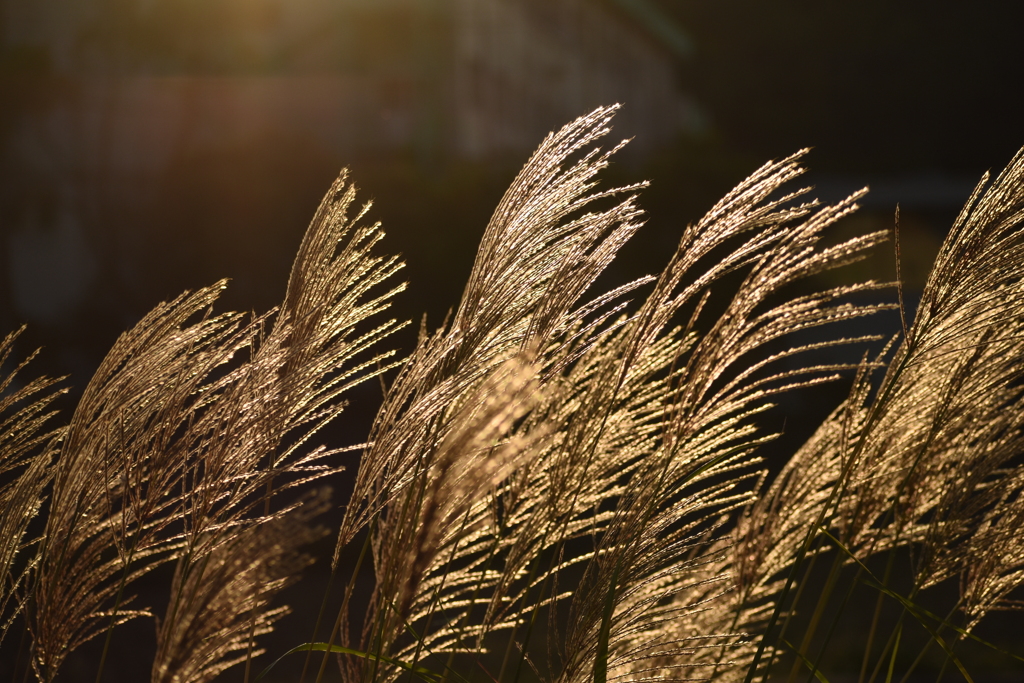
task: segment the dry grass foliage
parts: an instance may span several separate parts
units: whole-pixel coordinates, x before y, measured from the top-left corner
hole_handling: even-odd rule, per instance
[[[758,169],[683,233],[663,272],[594,297],[590,287],[644,220],[635,202],[643,184],[599,191],[596,178],[620,145],[601,151],[615,107],[599,109],[548,136],[507,191],[487,227],[460,305],[438,330],[422,329],[409,358],[392,363],[380,344],[401,324],[384,318],[401,262],[376,255],[381,227],[367,224],[344,172],[331,188],[303,240],[281,308],[260,317],[212,312],[223,283],[163,303],[118,340],[87,387],[65,428],[53,428],[54,380],[21,381],[23,362],[0,383],[0,636],[19,623],[26,660],[39,681],[53,681],[68,653],[91,639],[116,637],[116,625],[139,616],[157,621],[153,682],[204,682],[243,662],[247,681],[259,638],[286,609],[272,600],[311,560],[302,549],[327,532],[315,520],[328,506],[326,489],[309,489],[336,476],[334,450],[312,445],[319,429],[342,411],[345,390],[396,367],[362,456],[337,537],[333,571],[349,553],[374,580],[366,612],[353,615],[354,575],[319,649],[336,651],[343,680],[385,682],[412,675],[433,683],[486,673],[501,682],[537,677],[562,683],[689,680],[752,681],[788,655],[794,675],[813,675],[838,577],[875,586],[879,601],[899,601],[904,611],[886,643],[877,616],[864,644],[863,680],[894,662],[903,628],[918,619],[958,667],[953,647],[991,610],[1017,608],[1014,592],[1024,580],[1021,360],[1024,356],[1024,155],[992,181],[984,177],[943,244],[914,319],[896,336],[859,363],[821,363],[825,348],[876,341],[797,332],[871,315],[891,306],[861,303],[875,282],[811,291],[808,276],[860,259],[887,236],[881,232],[822,247],[827,226],[855,209],[859,194],[825,207],[783,187],[801,174],[800,153]],[[777,475],[769,477],[756,449],[774,436],[758,429],[758,417],[779,393],[836,379],[845,370],[851,393]],[[134,581],[167,563],[175,565],[164,614],[152,615],[131,599]],[[959,581],[959,598],[946,617],[930,620],[914,601],[932,586]],[[802,594],[818,558],[831,563],[825,588],[809,598]],[[910,592],[890,588],[904,561],[910,555]],[[9,362],[16,334],[0,343],[0,361]]]

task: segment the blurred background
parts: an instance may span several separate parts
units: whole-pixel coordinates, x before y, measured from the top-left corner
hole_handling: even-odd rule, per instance
[[[224,306],[264,311],[280,300],[292,257],[320,197],[341,167],[348,166],[389,234],[388,247],[406,256],[411,290],[400,302],[402,315],[437,320],[456,302],[480,235],[503,190],[545,133],[601,104],[622,102],[613,136],[634,138],[610,174],[613,182],[654,181],[643,199],[651,220],[617,266],[626,273],[658,270],[685,222],[698,219],[718,197],[762,163],[812,145],[810,179],[823,199],[835,199],[868,183],[873,189],[850,232],[891,224],[895,204],[902,203],[907,278],[912,289],[922,276],[949,222],[984,169],[1002,167],[1024,141],[1019,105],[1023,70],[1018,3],[844,2],[839,3],[658,0],[1,0],[0,19],[0,328],[29,324],[28,340],[46,346],[45,361],[81,386],[115,337],[159,301],[224,277],[232,278]]]
[[[1024,73],[1020,3],[631,0],[0,0],[0,328],[7,332],[28,323],[22,349],[44,347],[36,372],[66,375],[79,391],[116,337],[160,301],[227,276],[232,282],[222,301],[225,309],[265,311],[282,298],[291,260],[321,196],[345,165],[387,231],[386,247],[405,256],[410,289],[396,304],[396,316],[438,323],[457,301],[486,221],[515,173],[546,133],[599,105],[621,102],[612,138],[634,138],[608,174],[609,182],[653,181],[641,200],[651,220],[612,268],[608,283],[661,268],[686,223],[697,220],[721,195],[764,162],[812,145],[809,180],[828,201],[870,184],[862,211],[837,226],[837,236],[890,228],[897,201],[902,209],[903,272],[911,305],[946,230],[983,171],[1000,169],[1024,142],[1020,104]],[[776,416],[795,445],[846,389],[793,396]],[[358,394],[339,438],[358,443],[375,408],[374,388]],[[893,278],[894,259],[890,248],[853,270],[852,277]],[[900,323],[892,317],[871,322],[871,331],[894,331]]]

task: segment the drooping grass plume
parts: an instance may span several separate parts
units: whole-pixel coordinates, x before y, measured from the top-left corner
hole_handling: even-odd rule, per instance
[[[614,108],[601,108],[549,136],[505,194],[486,229],[476,261],[460,305],[449,325],[434,335],[422,334],[419,344],[394,381],[371,435],[373,445],[360,468],[353,497],[340,531],[338,546],[342,547],[408,483],[419,462],[423,441],[433,439],[434,423],[460,395],[473,390],[500,365],[527,348],[544,348],[556,332],[567,328],[576,316],[570,310],[575,301],[611,260],[618,247],[639,228],[634,185],[600,193],[591,192],[596,174],[607,165],[611,152],[590,151],[564,169],[566,160],[606,133]],[[612,208],[565,220],[600,198],[622,193],[629,195]]]
[[[376,254],[384,232],[367,219],[345,172],[331,186],[301,243],[281,308],[258,317],[212,312],[222,283],[163,303],[118,340],[87,387],[66,430],[48,428],[54,383],[0,380],[0,612],[4,630],[23,613],[33,669],[41,682],[53,681],[69,652],[98,635],[106,636],[97,682],[117,624],[149,613],[130,598],[135,580],[166,562],[176,566],[156,630],[155,682],[211,681],[243,661],[248,680],[263,637],[287,608],[272,601],[310,562],[303,549],[324,533],[315,520],[329,505],[322,480],[338,475],[340,446],[314,442],[343,411],[346,389],[395,369],[366,443],[336,538],[331,571],[366,538],[327,643],[304,643],[307,652],[335,652],[348,683],[391,683],[403,677],[459,683],[484,675],[498,682],[590,683],[766,680],[780,658],[791,657],[791,679],[815,676],[841,615],[862,585],[900,609],[892,624],[875,617],[865,641],[861,681],[893,676],[907,623],[921,620],[931,640],[904,673],[910,674],[934,644],[963,672],[955,647],[992,610],[1017,609],[1024,576],[1024,479],[1020,360],[1024,357],[1024,151],[991,183],[983,179],[942,247],[913,320],[897,287],[904,332],[853,361],[818,362],[821,350],[882,339],[799,334],[896,307],[859,303],[881,284],[871,282],[814,290],[813,275],[860,259],[887,236],[879,232],[823,247],[824,231],[855,208],[860,192],[830,207],[803,199],[809,190],[787,188],[801,173],[802,152],[759,168],[683,233],[664,270],[601,294],[590,290],[621,248],[644,224],[636,199],[644,183],[601,190],[597,178],[623,143],[601,149],[617,107],[605,106],[549,135],[520,172],[488,223],[461,302],[436,331],[423,326],[410,356],[396,362],[380,343],[402,324],[386,319],[401,261]],[[845,376],[854,378],[848,396],[773,477],[757,450],[774,437],[758,424],[778,395]],[[914,602],[936,585],[960,580],[959,598],[943,616],[930,616]],[[353,614],[359,571],[373,574],[365,612]],[[816,596],[807,589],[823,563],[829,573]],[[26,539],[29,522],[41,510],[42,536]],[[11,354],[13,335],[0,344],[0,363]],[[892,588],[900,570],[907,595]]]
[[[823,250],[814,249],[823,229],[852,209],[855,197],[832,208],[795,203],[796,194],[769,199],[783,183],[799,174],[796,157],[762,168],[683,235],[678,251],[659,278],[645,279],[579,306],[579,299],[622,242],[636,231],[638,215],[631,198],[605,212],[571,216],[579,205],[610,194],[592,191],[590,179],[608,157],[592,150],[573,163],[566,156],[603,135],[611,110],[599,110],[548,138],[523,170],[491,220],[461,305],[448,328],[427,336],[400,373],[374,427],[374,443],[364,457],[341,543],[372,518],[378,590],[358,648],[383,656],[409,660],[443,652],[479,651],[493,630],[507,630],[524,654],[510,648],[498,678],[522,668],[541,610],[549,618],[548,633],[567,628],[545,665],[550,674],[566,681],[614,678],[658,670],[672,678],[694,667],[692,647],[675,635],[705,600],[674,604],[687,590],[712,584],[700,574],[723,551],[715,542],[719,517],[748,500],[757,461],[752,452],[761,440],[751,420],[777,391],[821,381],[841,367],[816,367],[771,371],[772,363],[811,349],[850,342],[845,339],[784,351],[744,367],[755,352],[789,333],[879,310],[838,301],[875,284],[839,288],[774,304],[768,302],[794,280],[858,258],[883,235],[871,235]],[[438,445],[460,428],[460,416],[498,360],[533,347],[542,401],[521,421],[517,432],[530,446],[519,468],[491,485],[446,524],[450,530],[423,572],[411,570],[402,539],[416,527],[436,485]],[[735,272],[746,272],[724,315],[702,334],[700,314],[711,286]],[[349,661],[348,676],[399,676],[375,660]],[[618,313],[622,296],[653,280],[653,290],[635,313]],[[577,590],[566,594],[559,581],[576,566],[584,573]],[[551,604],[570,598],[568,623],[560,627]],[[691,322],[680,328],[675,321],[689,305]],[[568,543],[588,543],[590,552],[566,551]],[[394,605],[397,595],[411,588],[418,596]]]
[[[1021,416],[1011,408],[1019,403],[1020,361],[1024,347],[1020,331],[1024,318],[1024,155],[1019,154],[989,187],[986,174],[955,222],[938,255],[907,337],[896,351],[851,456],[859,459],[851,469],[850,493],[845,499],[843,539],[863,553],[882,550],[904,536],[908,541],[926,539],[919,560],[922,585],[948,576],[950,558],[937,556],[977,523],[971,518],[988,506],[975,496],[991,496],[1012,480],[999,471],[1021,450]],[[939,516],[922,522],[933,509]]]
[[[151,680],[155,683],[203,683],[214,679],[221,672],[246,660],[251,637],[269,633],[273,623],[287,611],[286,607],[269,608],[270,602],[282,589],[298,580],[302,571],[313,559],[300,550],[325,534],[327,529],[313,525],[313,520],[327,508],[329,496],[323,494],[301,499],[284,514],[258,525],[249,526],[218,546],[203,558],[203,571],[184,572],[185,564],[179,561],[171,592],[181,598],[174,618],[158,622],[157,649]]]
[[[380,256],[372,253],[384,235],[379,223],[363,224],[371,205],[366,203],[350,217],[356,195],[356,187],[348,181],[348,170],[343,170],[325,196],[301,244],[293,266],[285,297],[271,335],[282,337],[281,345],[286,351],[279,373],[282,398],[286,406],[285,430],[306,429],[303,441],[340,413],[344,406],[339,397],[348,389],[391,368],[387,361],[395,351],[377,352],[369,357],[361,357],[404,324],[392,319],[377,323],[371,330],[362,330],[363,321],[374,320],[390,306],[391,299],[406,288],[404,283],[390,284],[404,265],[397,257]]]
[[[824,228],[852,209],[855,196],[831,208],[791,204],[798,193],[772,201],[769,196],[800,171],[795,157],[762,168],[724,199],[704,219],[685,231],[680,247],[637,316],[633,336],[621,355],[627,362],[643,351],[643,341],[657,338],[679,308],[689,301],[698,302],[688,327],[694,344],[673,361],[678,369],[671,381],[657,441],[616,501],[615,512],[589,571],[595,590],[576,592],[570,617],[569,647],[565,680],[637,678],[678,679],[710,678],[721,670],[723,644],[735,639],[737,625],[733,619],[708,617],[727,614],[727,600],[720,600],[722,543],[714,541],[720,516],[750,499],[750,488],[742,485],[756,473],[755,447],[767,438],[758,434],[752,419],[775,393],[823,381],[842,367],[808,365],[774,371],[773,363],[817,348],[856,341],[843,339],[788,349],[755,359],[754,353],[776,339],[810,327],[871,314],[879,307],[835,302],[845,296],[877,286],[870,283],[803,296],[773,304],[771,297],[794,280],[859,258],[883,236],[870,235],[819,251],[814,248]],[[703,334],[699,332],[702,297],[723,275],[747,265],[748,270],[723,314]],[[735,236],[743,241],[706,270],[700,270],[700,259]],[[620,377],[631,369],[619,360]]]
[[[159,306],[115,344],[80,400],[58,460],[32,605],[33,663],[41,680],[51,680],[68,652],[127,618],[141,613],[125,608],[128,584],[161,563],[180,558],[179,579],[164,625],[173,633],[185,587],[203,593],[202,568],[224,560],[221,546],[237,547],[237,537],[281,514],[270,501],[276,495],[338,470],[322,461],[336,451],[305,446],[310,436],[344,408],[338,396],[349,387],[378,373],[383,356],[359,357],[397,327],[393,320],[367,332],[357,329],[360,322],[384,309],[397,289],[375,294],[375,288],[399,269],[398,261],[369,254],[380,235],[379,226],[363,227],[346,216],[355,194],[342,175],[329,192],[303,243],[284,304],[268,333],[266,316],[247,321],[238,314],[213,315],[210,311],[222,284]]]
[[[809,541],[821,528],[832,528],[846,551],[861,559],[906,547],[912,552],[912,595],[962,573],[962,599],[958,606],[969,629],[1021,583],[1019,550],[1012,539],[1021,484],[1022,415],[1019,410],[1022,345],[1022,223],[1024,203],[1024,165],[1020,154],[990,186],[986,175],[957,219],[936,260],[914,318],[902,342],[889,344],[876,361],[864,364],[847,401],[828,418],[739,522],[733,557],[722,566],[736,575],[736,624],[748,632],[761,632],[787,573],[810,550]],[[886,373],[873,388],[870,375],[881,367]],[[763,635],[779,646],[779,632]],[[874,644],[867,638],[865,668]]]
[[[465,402],[506,363],[521,355],[528,364],[583,317],[572,305],[609,262],[617,249],[639,226],[633,186],[602,193],[590,192],[595,174],[608,163],[610,152],[581,151],[606,132],[613,109],[600,109],[549,136],[506,193],[487,228],[463,299],[450,324],[433,335],[421,334],[419,344],[394,381],[372,431],[372,444],[363,458],[351,501],[339,535],[339,551],[369,520],[377,518],[381,537],[414,527],[436,476],[440,445],[466,427],[460,422],[475,413]],[[379,642],[393,641],[402,631],[402,624],[385,615],[389,605],[381,602],[376,613],[392,625],[374,637]],[[622,193],[628,196],[607,209],[583,213],[594,201]],[[378,591],[386,597],[401,573],[384,577],[378,568]],[[582,157],[563,166],[571,155],[579,151]],[[476,457],[471,449],[459,457]],[[373,616],[365,623],[381,625]],[[400,552],[390,543],[388,552]]]
[[[31,357],[0,378],[0,645],[13,621],[21,611],[22,602],[18,592],[31,566],[28,560],[26,533],[30,523],[38,513],[44,499],[44,490],[51,475],[51,463],[64,430],[47,426],[56,413],[51,408],[52,401],[65,390],[55,390],[56,379],[39,378],[18,387],[18,375],[30,361]],[[0,367],[10,360],[19,331],[6,336],[0,344]]]
[[[180,488],[188,457],[176,435],[203,407],[208,395],[202,391],[211,373],[252,340],[252,330],[243,326],[238,315],[212,316],[206,314],[222,286],[214,286],[161,305],[117,341],[87,387],[72,418],[56,464],[53,487],[29,616],[33,637],[33,664],[41,680],[51,681],[67,653],[104,631],[110,621],[119,622],[137,613],[123,608],[125,585],[172,554],[180,544],[174,534],[162,533],[180,518]]]
[[[385,310],[402,285],[377,292],[403,265],[396,259],[372,255],[373,248],[383,235],[379,224],[361,225],[369,204],[352,217],[348,216],[356,194],[344,170],[326,195],[304,239],[294,265],[285,301],[269,333],[254,350],[249,361],[227,376],[220,399],[188,428],[198,466],[190,473],[183,509],[184,545],[160,641],[169,648],[192,636],[177,631],[179,618],[193,623],[208,600],[227,600],[239,585],[217,586],[218,576],[205,577],[209,567],[224,567],[239,561],[260,562],[251,539],[265,528],[272,538],[288,508],[280,509],[272,502],[282,493],[340,471],[325,461],[339,450],[308,446],[309,439],[345,408],[339,397],[347,389],[388,369],[382,363],[392,352],[363,356],[399,326],[393,319],[365,332],[360,324]],[[200,660],[183,660],[181,652],[166,655],[154,670],[154,680],[188,680],[187,669],[200,661],[210,675],[247,658],[227,658],[239,647],[237,618],[223,621],[208,634],[223,647],[207,649]],[[292,579],[282,574],[271,580],[267,568],[255,568],[246,586],[257,592],[250,597],[250,638],[268,631],[276,612],[262,613],[271,595]],[[313,539],[298,536],[292,549],[274,550],[294,557],[301,545]],[[312,518],[303,512],[296,519],[307,521]]]

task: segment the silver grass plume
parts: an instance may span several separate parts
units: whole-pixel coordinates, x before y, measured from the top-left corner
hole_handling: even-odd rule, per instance
[[[1024,561],[1019,538],[1022,480],[1018,461],[1024,442],[1019,383],[1024,346],[1024,276],[1024,154],[1020,153],[990,185],[987,173],[962,210],[938,254],[913,321],[902,340],[892,340],[875,360],[863,364],[847,401],[828,418],[741,519],[731,559],[723,565],[737,580],[736,623],[752,631],[762,630],[782,583],[783,573],[796,562],[808,535],[817,534],[817,525],[830,529],[859,560],[903,546],[913,550],[913,595],[961,573],[961,610],[969,630],[992,608],[1018,606],[1002,600],[1024,582]],[[886,368],[880,384],[872,388],[871,373]]]
[[[63,433],[62,429],[47,429],[47,424],[56,414],[51,408],[52,401],[66,390],[53,389],[56,380],[39,378],[18,387],[18,375],[31,360],[31,356],[0,377],[0,644],[12,623],[21,611],[23,597],[18,593],[32,564],[24,557],[27,548],[39,540],[24,538],[30,523],[38,513],[44,499],[44,490],[51,475],[51,463]],[[0,366],[6,365],[10,358],[20,330],[6,336],[0,343]]]
[[[207,312],[224,285],[217,285],[158,306],[130,331],[120,336],[88,385],[71,420],[55,466],[53,490],[36,573],[29,622],[33,637],[33,665],[40,680],[50,681],[68,653],[114,624],[140,613],[125,608],[124,588],[134,579],[171,557],[181,545],[172,527],[181,518],[181,487],[189,454],[176,433],[194,419],[212,399],[210,375],[252,340],[254,328],[242,325],[239,315],[212,316]]]
[[[272,504],[278,495],[340,471],[324,462],[340,450],[308,447],[308,442],[322,426],[339,415],[345,406],[339,396],[346,390],[381,373],[391,366],[382,363],[394,352],[367,353],[401,325],[392,319],[365,331],[362,324],[383,312],[404,284],[377,292],[403,266],[397,258],[377,256],[371,252],[383,236],[380,224],[363,224],[369,203],[350,216],[355,191],[343,170],[324,198],[304,238],[293,267],[285,300],[274,324],[246,364],[227,376],[223,397],[191,425],[186,435],[195,445],[196,463],[184,501],[184,546],[176,570],[177,578],[161,631],[162,648],[178,645],[190,636],[176,635],[180,618],[197,625],[196,611],[212,593],[204,577],[210,563],[236,562],[247,546],[240,538],[249,538],[288,512]],[[241,660],[225,658],[234,650],[237,621],[229,620],[218,629],[209,629],[207,638],[234,645],[206,652],[204,665],[219,670]],[[251,611],[258,623],[252,635],[266,633],[273,619],[260,613],[275,590],[268,582],[266,598],[255,596]],[[153,673],[162,681],[185,675],[174,668],[181,655],[160,653],[161,664]]]
[[[153,664],[151,680],[155,683],[206,683],[227,669],[246,660],[251,637],[267,634],[275,621],[287,612],[287,607],[267,608],[275,595],[298,579],[302,570],[313,561],[300,550],[327,533],[325,528],[313,525],[313,519],[328,508],[329,497],[326,491],[300,499],[283,513],[264,523],[247,527],[203,557],[203,572],[182,573],[183,565],[179,565],[172,584],[172,593],[180,595],[181,606],[173,621],[158,622],[157,654]]]
[[[864,339],[839,339],[785,349],[752,361],[751,354],[776,339],[804,329],[874,313],[880,308],[841,303],[843,297],[878,286],[872,283],[832,289],[770,304],[768,300],[790,282],[860,258],[884,237],[876,233],[820,250],[815,247],[826,227],[855,208],[856,195],[836,205],[820,208],[814,203],[794,204],[802,190],[774,200],[769,197],[784,183],[799,174],[798,155],[765,166],[741,184],[698,223],[687,228],[676,253],[636,317],[615,369],[618,377],[626,375],[641,356],[685,303],[693,303],[693,312],[686,329],[694,339],[672,361],[676,369],[666,386],[665,408],[649,451],[637,454],[642,462],[614,494],[614,511],[583,580],[595,589],[576,592],[571,608],[562,680],[582,680],[593,676],[637,680],[708,679],[716,675],[726,650],[739,637],[735,623],[715,616],[728,613],[728,601],[719,595],[727,589],[719,566],[727,541],[716,539],[722,516],[749,500],[757,459],[752,453],[767,437],[758,435],[752,419],[774,394],[831,379],[843,366],[806,365],[775,370],[777,362],[813,350]],[[747,272],[723,314],[701,334],[699,317],[710,287],[726,274],[742,268]],[[700,259],[738,237],[740,242],[704,271]]]
[[[606,166],[613,151],[590,150],[564,168],[569,158],[609,132],[607,126],[617,107],[601,108],[548,136],[506,193],[487,226],[463,298],[450,324],[432,336],[423,331],[416,349],[394,380],[371,433],[371,446],[360,467],[353,495],[339,534],[338,550],[415,479],[414,471],[423,469],[422,447],[447,429],[436,421],[444,421],[449,404],[474,389],[507,360],[530,348],[541,349],[550,343],[551,336],[568,328],[576,318],[570,307],[613,258],[616,251],[639,227],[634,191],[643,184],[594,193],[595,175]],[[625,193],[628,197],[611,208],[575,216],[599,199]]]
[[[841,366],[770,371],[771,364],[805,351],[853,341],[845,339],[790,349],[744,368],[751,353],[789,333],[878,311],[837,301],[874,283],[829,290],[769,306],[766,300],[792,281],[855,259],[885,236],[874,234],[819,251],[815,246],[823,229],[854,208],[854,197],[832,208],[794,202],[800,192],[770,199],[782,184],[800,173],[796,157],[763,167],[684,234],[677,253],[659,278],[645,278],[579,306],[577,301],[638,225],[632,197],[604,212],[571,216],[576,207],[618,191],[593,192],[591,178],[606,163],[607,153],[589,151],[563,171],[568,156],[605,134],[612,109],[600,109],[550,136],[525,166],[488,225],[464,298],[450,325],[433,336],[425,335],[394,383],[377,420],[339,540],[339,548],[372,519],[378,591],[363,630],[362,649],[413,661],[433,653],[479,652],[493,629],[511,629],[506,664],[521,667],[539,609],[572,597],[564,649],[549,656],[560,680],[575,681],[597,675],[597,660],[608,678],[653,675],[652,662],[668,677],[704,664],[687,638],[699,608],[691,594],[723,579],[703,576],[723,552],[715,540],[719,517],[749,500],[758,437],[751,419],[776,392],[829,379]],[[542,400],[519,421],[515,432],[528,444],[519,467],[489,484],[447,525],[450,532],[420,573],[398,539],[412,532],[436,483],[439,446],[459,425],[466,404],[502,359],[532,349]],[[702,335],[697,330],[710,287],[740,269],[747,273],[722,318]],[[636,313],[623,315],[622,296],[653,280],[653,290]],[[559,579],[573,564],[584,567],[583,587],[574,594],[559,589]],[[573,540],[591,543],[592,552],[566,557],[565,545]],[[391,603],[408,589],[416,593],[407,611]],[[383,665],[353,662],[344,668],[350,678],[364,667]],[[690,323],[676,328],[674,321],[689,305]],[[418,637],[402,642],[406,624]],[[391,681],[400,671],[376,672]],[[710,632],[720,645],[731,637]]]
[[[361,225],[369,204],[352,217],[348,215],[356,193],[344,170],[326,195],[305,236],[294,265],[284,303],[270,331],[261,340],[248,362],[226,376],[218,387],[222,394],[190,427],[185,438],[194,444],[196,469],[192,475],[184,506],[186,562],[195,562],[215,544],[229,537],[233,528],[255,522],[247,517],[257,504],[267,506],[270,489],[276,494],[338,470],[321,463],[339,451],[308,447],[308,440],[325,424],[339,415],[345,406],[339,397],[344,391],[381,373],[390,366],[381,365],[393,352],[361,356],[400,326],[393,320],[363,331],[360,324],[385,310],[402,285],[380,293],[374,291],[403,267],[396,258],[375,256],[371,252],[383,235],[379,224]]]
[[[635,196],[644,183],[599,191],[595,179],[617,149],[597,149],[617,108],[607,106],[549,135],[512,184],[489,223],[460,306],[438,331],[422,330],[412,356],[400,365],[372,429],[337,540],[333,564],[365,530],[376,582],[357,642],[351,642],[347,595],[331,638],[371,656],[341,659],[344,680],[395,681],[426,658],[436,671],[471,662],[505,638],[497,680],[518,679],[524,666],[557,683],[702,680],[735,681],[764,673],[777,656],[771,625],[795,611],[786,572],[831,548],[837,567],[900,548],[911,551],[913,592],[959,576],[961,620],[969,632],[991,610],[1021,608],[1012,595],[1024,582],[1024,474],[1018,459],[1024,442],[1019,359],[1024,356],[1024,150],[996,180],[979,184],[939,253],[914,320],[899,336],[861,363],[816,365],[803,354],[872,337],[785,346],[794,333],[888,308],[845,303],[875,282],[790,296],[793,282],[858,259],[886,236],[878,232],[822,249],[822,231],[854,208],[859,195],[824,208],[780,189],[802,173],[799,154],[763,166],[684,232],[665,270],[588,300],[590,286],[642,223]],[[161,305],[118,340],[87,388],[67,430],[45,430],[53,382],[44,379],[16,389],[12,373],[0,380],[0,623],[2,629],[24,608],[36,676],[49,682],[70,650],[142,611],[127,597],[133,581],[163,562],[177,561],[168,610],[160,621],[152,681],[205,681],[260,652],[255,642],[287,608],[271,601],[309,562],[301,548],[323,533],[312,521],[328,504],[323,491],[282,505],[280,496],[337,472],[332,450],[309,443],[344,408],[343,391],[386,370],[390,354],[374,351],[398,322],[373,323],[401,288],[387,285],[402,263],[372,253],[384,233],[352,207],[356,197],[344,171],[328,192],[302,242],[280,310],[254,319],[211,312],[222,283]],[[773,435],[760,433],[755,420],[781,392],[830,380],[856,368],[851,394],[771,482],[755,451]],[[42,538],[24,538],[51,480],[52,498]],[[12,352],[12,335],[0,344],[0,362]]]
[[[178,579],[163,628],[173,634],[178,618],[187,616],[185,587],[202,594],[203,572],[213,554],[235,544],[238,536],[285,513],[271,502],[277,495],[338,471],[325,460],[337,451],[306,447],[310,436],[344,409],[339,394],[385,369],[379,362],[389,354],[360,357],[398,326],[392,320],[367,331],[360,329],[362,321],[382,311],[398,288],[376,294],[376,288],[402,266],[396,259],[376,257],[369,253],[382,234],[378,225],[359,225],[367,207],[351,221],[347,214],[355,195],[342,174],[323,202],[299,251],[285,303],[268,332],[268,315],[247,322],[238,314],[212,315],[210,309],[223,283],[159,306],[117,342],[90,383],[74,415],[56,467],[53,498],[36,579],[32,613],[33,663],[40,680],[51,680],[68,652],[140,611],[127,609],[126,587],[162,562],[178,559]]]
[[[608,132],[607,126],[615,108],[603,108],[549,135],[502,199],[485,231],[481,248],[460,305],[451,322],[432,336],[424,334],[390,389],[370,435],[372,444],[363,458],[350,505],[339,534],[338,551],[370,520],[377,520],[377,535],[391,539],[385,548],[394,557],[375,557],[380,601],[366,621],[367,637],[374,637],[386,648],[401,633],[401,618],[420,619],[422,611],[396,619],[388,615],[387,601],[413,559],[402,556],[395,541],[399,534],[411,534],[442,468],[440,446],[462,431],[476,409],[466,400],[481,400],[480,388],[510,361],[519,357],[526,368],[580,318],[573,304],[612,259],[617,249],[639,226],[634,202],[636,186],[592,193],[595,175],[607,165],[611,153],[585,149]],[[594,201],[626,193],[626,197],[609,208],[583,213]],[[370,636],[374,625],[389,624],[382,635]],[[479,457],[471,448],[458,454],[461,459]],[[493,486],[497,480],[482,480],[480,486]],[[569,156],[579,152],[581,157],[573,162]],[[515,405],[517,392],[508,395]]]
[[[964,611],[971,625],[1000,599],[974,601],[975,587],[1021,562],[1012,552],[997,560],[998,554],[1013,545],[991,546],[995,536],[1009,534],[1005,524],[1014,524],[1013,502],[1021,493],[1019,456],[1024,446],[1024,419],[1019,412],[1021,365],[1024,350],[1024,150],[992,182],[986,173],[962,210],[940,250],[925,287],[915,319],[893,357],[873,403],[864,407],[864,424],[850,444],[847,457],[855,459],[836,521],[842,540],[862,557],[900,544],[915,546],[915,588],[922,589],[962,572],[966,573]]]

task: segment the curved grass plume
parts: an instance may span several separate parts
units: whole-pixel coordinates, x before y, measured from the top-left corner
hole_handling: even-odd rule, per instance
[[[832,244],[828,227],[854,210],[862,192],[829,206],[792,187],[804,152],[759,168],[682,233],[662,272],[599,293],[593,284],[645,221],[637,201],[645,184],[601,189],[597,178],[623,142],[603,149],[616,108],[605,106],[547,136],[513,182],[487,226],[461,301],[440,329],[422,329],[410,355],[397,359],[386,344],[401,323],[386,317],[403,263],[380,253],[383,231],[368,221],[345,171],[331,187],[302,242],[281,307],[255,316],[213,311],[223,282],[161,304],[116,341],[62,428],[53,427],[57,380],[25,381],[26,360],[0,378],[0,652],[42,682],[58,680],[69,653],[92,639],[105,643],[94,674],[97,683],[116,669],[107,649],[126,620],[155,620],[153,683],[187,683],[270,676],[259,642],[288,608],[274,600],[313,561],[310,546],[329,533],[334,537],[331,608],[277,660],[306,658],[303,679],[360,683],[501,681],[612,682],[828,680],[828,650],[859,602],[872,626],[859,632],[860,681],[899,680],[934,658],[970,681],[960,644],[987,644],[974,630],[992,611],[1017,609],[1024,576],[1024,412],[1021,408],[1024,352],[1024,154],[993,179],[983,178],[943,243],[912,321],[901,304],[868,303],[884,282],[822,287],[816,275],[863,258],[889,235],[877,232]],[[336,529],[323,526],[339,449],[320,445],[322,427],[342,414],[347,389],[379,376],[387,386]],[[852,384],[848,396],[781,468],[768,469],[758,448],[772,439],[758,421],[781,393],[836,380]],[[131,596],[138,580],[165,565],[173,568],[164,610],[155,615]],[[903,331],[890,339],[842,335],[860,319],[894,307],[903,315]],[[12,362],[16,333],[0,343],[0,361]],[[367,600],[352,600],[358,582],[373,589]]]

